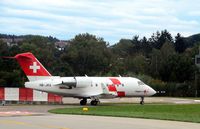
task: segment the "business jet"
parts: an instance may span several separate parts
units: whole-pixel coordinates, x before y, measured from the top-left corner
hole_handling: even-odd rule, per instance
[[[136,78],[130,77],[96,77],[82,76],[68,77],[52,76],[45,68],[37,59],[32,53],[29,52],[25,53],[18,54],[12,58],[16,59],[19,64],[26,75],[29,81],[25,83],[25,87],[44,92],[52,93],[66,97],[72,97],[81,99],[80,101],[80,105],[86,105],[88,99],[91,99],[90,105],[96,105],[101,102],[98,100],[101,98],[105,98],[128,97],[141,97],[141,99],[140,104],[144,104],[144,97],[153,95],[157,92],[149,86],[144,83],[140,80]]]

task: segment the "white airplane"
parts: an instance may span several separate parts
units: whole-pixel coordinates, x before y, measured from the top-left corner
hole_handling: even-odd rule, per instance
[[[141,97],[141,99],[140,104],[144,104],[144,97],[153,95],[157,92],[149,86],[145,84],[140,80],[136,78],[130,77],[92,77],[84,76],[68,77],[52,76],[45,68],[37,59],[32,53],[29,52],[25,53],[18,54],[14,57],[18,62],[25,73],[29,81],[25,83],[25,87],[34,89],[39,91],[52,93],[64,96],[65,97],[72,97],[81,99],[80,104],[81,105],[86,105],[87,103],[87,99],[91,99],[90,105],[96,105],[100,102],[98,98],[104,98],[127,97]]]

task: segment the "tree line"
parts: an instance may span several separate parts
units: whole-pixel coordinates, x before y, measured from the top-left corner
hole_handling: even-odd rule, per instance
[[[158,91],[164,91],[163,94],[158,94],[156,95],[179,96],[195,96],[195,91],[200,89],[195,84],[195,73],[198,78],[198,69],[195,65],[194,60],[195,55],[198,54],[200,39],[200,35],[196,35],[185,38],[178,33],[174,38],[167,30],[165,30],[151,34],[153,35],[149,38],[144,37],[140,38],[137,34],[131,39],[121,39],[118,43],[111,45],[102,38],[88,33],[80,34],[76,35],[73,39],[69,40],[69,45],[66,45],[64,50],[57,49],[54,44],[57,39],[52,37],[36,36],[31,35],[25,36],[24,40],[17,43],[17,45],[9,45],[0,39],[0,56],[14,56],[19,53],[26,52],[32,52],[49,71],[52,75],[65,76],[84,76],[85,74],[89,76],[130,76],[139,78],[154,88]],[[27,79],[15,60],[0,58],[0,86],[13,87],[22,87]],[[198,85],[200,83],[196,80]]]

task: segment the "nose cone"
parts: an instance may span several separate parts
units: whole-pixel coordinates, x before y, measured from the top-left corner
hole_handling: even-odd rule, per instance
[[[156,92],[153,88],[150,87],[150,86],[146,86],[148,87],[148,95],[151,96],[157,93]]]

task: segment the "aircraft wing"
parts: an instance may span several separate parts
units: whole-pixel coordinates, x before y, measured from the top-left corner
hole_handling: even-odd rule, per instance
[[[76,87],[76,82],[69,82],[71,81],[67,82],[62,81],[61,83],[54,85],[57,86],[58,86],[62,89],[71,89]]]
[[[101,90],[99,90],[99,91],[95,93],[95,96],[94,94],[92,95],[93,97],[96,96],[101,96],[103,98],[114,98],[118,96],[117,92],[109,91],[108,87],[104,84],[102,82],[101,86]],[[71,89],[76,87],[77,83],[78,82],[71,80],[73,81],[68,80],[67,81],[63,81],[58,84],[54,85],[57,86],[58,86],[62,89]],[[89,96],[85,96],[85,97],[89,97],[90,95]]]

